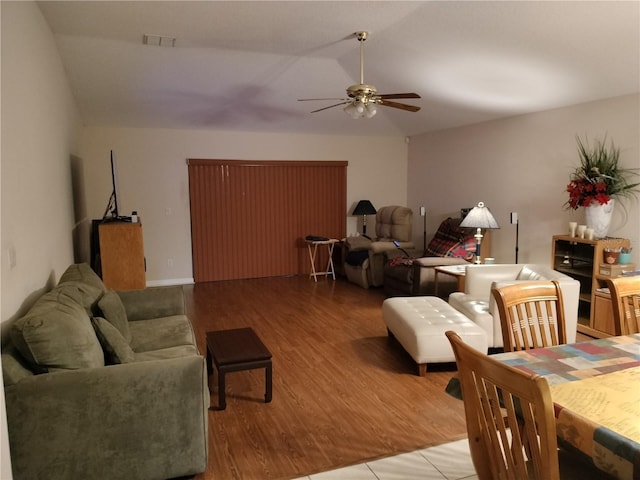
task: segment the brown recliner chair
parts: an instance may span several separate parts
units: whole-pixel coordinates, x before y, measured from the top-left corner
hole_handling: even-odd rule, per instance
[[[386,259],[386,252],[398,250],[398,247],[394,244],[394,240],[399,242],[399,247],[406,250],[415,248],[412,239],[412,230],[413,214],[411,208],[399,206],[386,206],[380,208],[376,215],[375,236],[371,239],[363,236],[349,237],[345,240],[346,252],[344,269],[348,279],[364,288],[383,286],[384,279],[384,266]]]
[[[406,263],[393,261],[394,254],[398,256],[398,252],[388,252],[389,261],[383,266],[384,278],[384,291],[387,296],[435,295],[435,267],[449,265],[466,265],[472,260],[475,249],[474,229],[460,228],[461,218],[447,218],[440,225],[422,257]],[[438,275],[438,296],[445,299],[453,292],[457,291],[457,279],[449,275]],[[486,255],[490,255],[490,234],[486,232],[482,245],[482,252]]]

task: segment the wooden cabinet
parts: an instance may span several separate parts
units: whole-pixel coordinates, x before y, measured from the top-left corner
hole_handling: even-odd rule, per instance
[[[598,338],[614,335],[612,306],[610,298],[607,292],[598,289],[606,288],[606,280],[611,277],[600,274],[600,265],[604,263],[603,252],[605,248],[630,247],[630,240],[621,238],[609,238],[597,240],[590,240],[564,235],[555,235],[552,242],[552,267],[556,270],[568,275],[580,282],[580,292],[578,318],[578,332]]]
[[[597,291],[594,295],[593,308],[593,323],[592,327],[599,332],[603,332],[614,337],[615,331],[613,313],[611,298],[609,294],[604,292]]]
[[[146,285],[145,263],[143,241],[142,226],[140,222],[133,223],[129,222],[115,222],[100,223],[99,228],[100,258],[103,283],[108,288],[116,290],[124,290],[143,289]]]

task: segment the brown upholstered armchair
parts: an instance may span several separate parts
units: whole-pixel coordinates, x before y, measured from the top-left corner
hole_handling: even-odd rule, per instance
[[[349,237],[345,240],[346,252],[344,269],[348,279],[364,288],[383,286],[384,277],[383,270],[387,252],[399,249],[392,241],[398,241],[401,249],[414,249],[414,244],[412,240],[412,228],[413,214],[411,208],[399,206],[386,206],[379,209],[376,214],[375,237],[370,239],[364,236]]]

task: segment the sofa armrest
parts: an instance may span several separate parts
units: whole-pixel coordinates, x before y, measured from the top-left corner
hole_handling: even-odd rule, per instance
[[[143,320],[178,315],[185,315],[186,310],[185,305],[184,294],[182,286],[171,286],[169,287],[152,287],[139,290],[117,291],[118,294],[124,304],[127,315],[128,321]]]
[[[363,236],[350,236],[345,239],[345,243],[349,251],[353,251],[368,250],[372,242],[371,239],[362,235]]]
[[[397,250],[402,252],[393,242],[392,240],[384,241],[386,240],[381,240],[372,242],[369,248],[370,252],[374,254],[378,254]],[[403,249],[408,250],[413,249],[415,246],[413,242],[399,242],[399,247]]]
[[[107,473],[110,479],[151,478],[170,478],[203,472],[207,464],[207,416],[209,401],[205,357],[193,355],[185,357],[68,371],[35,376],[5,388],[7,421],[12,464],[15,478],[44,478],[51,479],[86,478],[104,478]]]

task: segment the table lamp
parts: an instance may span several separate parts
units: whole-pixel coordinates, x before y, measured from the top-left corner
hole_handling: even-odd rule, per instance
[[[496,229],[500,228],[489,209],[485,206],[483,202],[479,202],[477,206],[471,209],[470,211],[460,224],[460,227],[465,228],[477,228],[476,233],[474,237],[476,241],[476,251],[474,263],[479,264],[481,263],[481,244],[483,236],[482,229]]]
[[[377,213],[377,211],[369,200],[360,200],[353,211],[353,215],[356,216],[363,215],[363,237],[370,238],[366,234],[366,215],[373,215]]]

